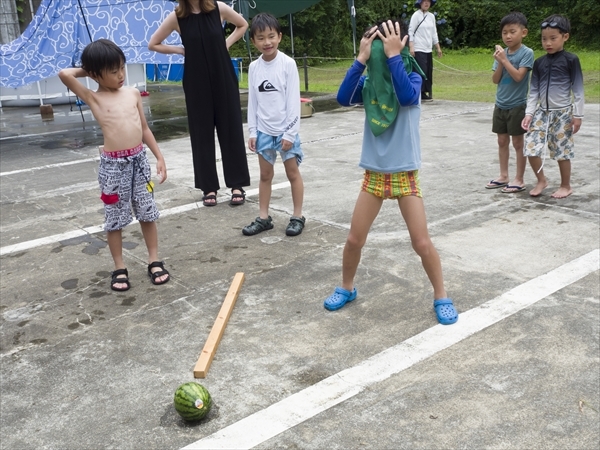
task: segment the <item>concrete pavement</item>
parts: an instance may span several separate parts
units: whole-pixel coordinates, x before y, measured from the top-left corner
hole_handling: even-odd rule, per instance
[[[174,279],[165,286],[152,286],[146,274],[146,251],[138,224],[124,230],[124,248],[133,289],[121,294],[109,290],[111,260],[103,233],[96,230],[103,218],[96,183],[98,130],[91,121],[61,127],[67,120],[19,137],[3,124],[1,145],[0,374],[1,447],[9,449],[50,448],[176,448],[214,444],[213,435],[252,418],[267,417],[265,408],[275,408],[281,432],[260,434],[272,423],[243,428],[247,441],[260,448],[436,448],[593,449],[600,443],[599,333],[600,317],[598,257],[600,105],[586,105],[584,125],[576,137],[576,158],[573,164],[573,195],[561,201],[549,198],[559,181],[557,164],[547,161],[548,188],[540,198],[483,189],[498,171],[495,137],[491,132],[492,104],[438,101],[423,105],[421,126],[423,163],[421,178],[431,235],[441,256],[447,288],[462,316],[455,326],[436,328],[431,289],[394,201],[385,203],[368,239],[357,275],[358,300],[337,312],[324,311],[322,301],[340,281],[342,250],[362,175],[358,163],[364,114],[361,108],[342,108],[317,114],[301,122],[306,229],[298,238],[285,237],[285,229],[293,206],[282,163],[276,165],[271,211],[276,228],[255,237],[244,237],[240,230],[258,214],[258,165],[255,155],[248,154],[252,179],[246,206],[228,207],[228,190],[221,189],[217,208],[201,207],[201,193],[193,189],[189,139],[185,136],[159,142],[168,166],[168,180],[158,187],[160,253]],[[192,370],[236,271],[247,276],[207,378],[198,381],[209,389],[216,404],[206,420],[190,426],[178,417],[172,405],[173,392],[182,383],[193,380]],[[313,387],[338,377],[341,398],[312,415],[277,405],[326,404]],[[520,301],[524,306],[508,310],[496,323],[485,325],[486,309],[492,314]],[[380,359],[382,352],[400,349],[414,362]],[[373,367],[389,374],[379,377],[366,376]],[[528,166],[526,181],[530,189],[535,179]],[[343,373],[352,373],[356,382],[345,381]],[[9,123],[9,112],[2,111],[2,122]],[[439,338],[449,343],[433,350]],[[286,404],[296,393],[303,400]]]

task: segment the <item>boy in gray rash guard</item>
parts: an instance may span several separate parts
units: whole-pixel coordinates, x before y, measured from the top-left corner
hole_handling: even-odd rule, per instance
[[[532,197],[538,197],[547,186],[547,181],[542,169],[547,147],[551,158],[558,161],[561,178],[561,186],[551,196],[555,198],[565,198],[573,192],[570,184],[571,166],[570,160],[574,157],[574,145],[573,136],[581,127],[584,106],[583,75],[578,57],[574,54],[564,51],[564,44],[569,38],[570,24],[567,18],[559,15],[551,15],[541,23],[542,35],[542,44],[547,54],[537,59],[534,63],[530,88],[525,117],[521,123],[526,132],[524,152],[537,178],[537,185],[529,192]]]

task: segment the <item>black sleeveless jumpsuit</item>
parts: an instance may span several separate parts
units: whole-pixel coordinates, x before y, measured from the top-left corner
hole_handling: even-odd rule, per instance
[[[182,42],[185,50],[183,82],[192,150],[195,179],[195,187],[202,190],[205,194],[218,191],[220,187],[216,166],[215,143],[214,130],[216,126],[221,152],[225,183],[228,188],[238,188],[250,185],[250,179],[243,133],[238,81],[225,43],[225,34],[221,24],[218,6],[215,1],[215,9],[208,13],[189,14],[186,18],[178,19]]]

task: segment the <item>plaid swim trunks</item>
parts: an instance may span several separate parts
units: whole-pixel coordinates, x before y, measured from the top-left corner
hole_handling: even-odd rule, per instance
[[[361,190],[374,195],[377,197],[385,199],[396,199],[405,196],[411,196],[422,197],[419,179],[418,170],[412,171],[393,173],[382,173],[366,170],[365,172]]]
[[[529,157],[543,157],[547,146],[550,158],[554,160],[569,160],[574,158],[574,144],[571,121],[572,121],[572,106],[566,108],[555,110],[545,110],[539,107],[534,113],[529,130],[525,136],[524,156]]]

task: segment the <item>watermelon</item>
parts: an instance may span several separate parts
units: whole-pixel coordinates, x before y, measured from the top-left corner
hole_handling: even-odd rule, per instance
[[[198,383],[194,382],[188,382],[179,386],[174,395],[174,405],[176,410],[183,419],[187,421],[195,421],[204,417],[209,411],[212,405],[211,397],[207,389]]]

